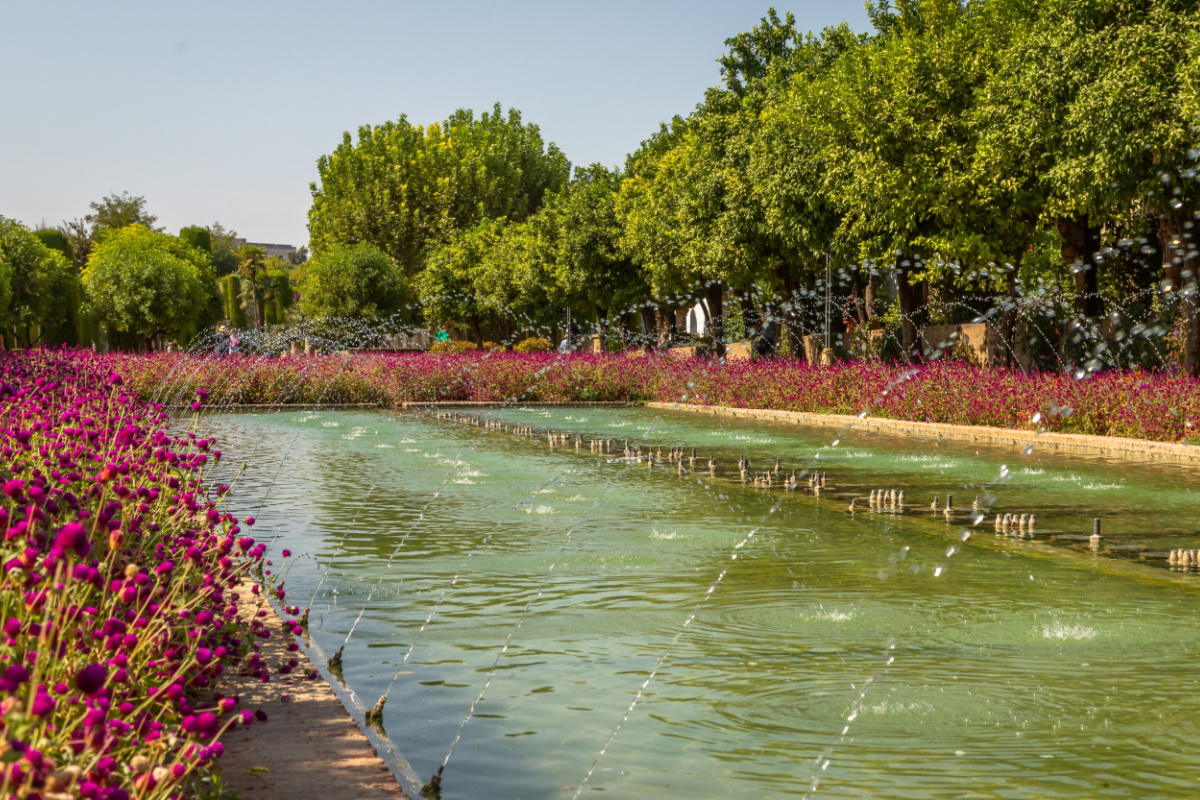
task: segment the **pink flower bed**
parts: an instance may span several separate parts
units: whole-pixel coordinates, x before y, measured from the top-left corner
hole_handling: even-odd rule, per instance
[[[231,670],[268,679],[268,668],[256,654],[255,640],[270,633],[239,610],[257,591],[238,593],[248,573],[264,569],[264,547],[246,534],[252,519],[240,520],[221,510],[219,498],[229,487],[205,487],[203,476],[220,455],[212,439],[167,434],[168,413],[143,401],[122,377],[125,359],[64,351],[0,355],[0,466],[3,584],[0,599],[1,796],[58,800],[75,797],[115,800],[193,796],[223,748],[218,737],[231,726],[253,722],[255,714],[219,692],[218,677]],[[203,404],[206,393],[194,391],[190,400]]]
[[[1200,382],[1187,376],[1130,371],[1102,373],[1081,381],[1060,373],[1033,373],[938,362],[914,368],[858,361],[824,369],[790,361],[728,362],[655,356],[524,354],[494,352],[447,355],[395,355],[366,353],[346,356],[260,358],[245,356],[134,355],[119,357],[120,369],[145,396],[176,402],[195,388],[208,388],[214,404],[326,404],[371,403],[385,406],[443,400],[498,401],[660,401],[854,415],[868,409],[872,415],[896,419],[1029,429],[1041,426],[1051,431],[1118,436],[1176,442],[1192,438],[1200,412]]]

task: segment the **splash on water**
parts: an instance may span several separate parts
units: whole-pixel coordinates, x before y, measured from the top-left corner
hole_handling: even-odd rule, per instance
[[[1098,633],[1096,629],[1079,624],[1070,624],[1064,623],[1060,620],[1056,620],[1049,624],[1045,624],[1034,629],[1034,633],[1044,638],[1062,641],[1073,640],[1077,641],[1084,640],[1089,640],[1095,637]]]
[[[554,513],[553,507],[546,505],[540,505],[536,507],[526,507],[523,509],[526,514],[550,514]]]
[[[848,621],[853,619],[857,616],[855,611],[842,611],[834,609],[827,610],[821,607],[818,611],[801,615],[801,618],[808,621],[819,621],[842,622]]]
[[[926,714],[936,711],[933,705],[924,701],[917,701],[909,703],[884,701],[876,704],[864,704],[862,711],[870,714],[881,715],[909,714],[913,713]]]
[[[675,530],[669,533],[661,532],[656,528],[652,528],[650,538],[658,540],[672,540],[678,538],[678,534]]]
[[[1119,489],[1124,487],[1123,482],[1113,483],[1106,483],[1094,480],[1086,479],[1080,476],[1073,474],[1068,475],[1056,475],[1051,479],[1056,482],[1068,482],[1073,483],[1085,490],[1104,490]]]

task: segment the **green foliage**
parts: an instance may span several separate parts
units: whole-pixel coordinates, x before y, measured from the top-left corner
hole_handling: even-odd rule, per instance
[[[621,173],[594,163],[591,167],[578,169],[570,185],[550,198],[535,223],[546,246],[545,256],[556,287],[555,293],[563,296],[573,308],[598,312],[627,307],[645,298],[650,292],[645,276],[621,247],[622,226],[617,212],[617,195],[622,179]]]
[[[236,231],[226,230],[219,222],[207,227],[210,239],[210,246],[209,250],[215,272],[219,276],[227,275],[236,271],[238,266],[237,252],[238,248]]]
[[[180,231],[179,238],[184,242],[195,249],[203,251],[211,255],[212,251],[212,234],[207,228],[195,226],[184,227]]]
[[[473,230],[455,233],[449,241],[433,248],[428,255],[425,268],[417,277],[415,285],[427,322],[434,325],[470,328],[479,345],[483,340],[482,327],[486,313],[483,303],[475,292],[475,279],[480,270],[484,253],[495,240],[494,224],[490,221],[483,221]]]
[[[556,146],[544,144],[537,126],[522,123],[520,113],[512,108],[504,115],[499,104],[478,118],[469,110],[460,110],[442,123],[414,127],[404,116],[394,122],[360,128],[356,143],[347,131],[339,148],[318,160],[319,183],[312,184],[313,203],[309,215],[311,245],[317,256],[337,244],[371,243],[388,255],[410,279],[422,269],[427,250],[447,241],[454,232],[472,228],[482,220],[503,217],[513,221],[524,220],[538,209],[546,192],[558,190],[568,179],[570,165]]]
[[[309,317],[320,318],[328,316],[379,317],[403,311],[408,297],[403,277],[391,259],[379,248],[366,242],[352,245],[333,244],[311,260],[306,278],[301,288],[301,308]]]
[[[157,336],[183,338],[198,327],[210,323],[221,308],[209,257],[175,237],[136,224],[107,233],[93,251],[82,276],[89,308],[111,333],[123,335],[130,344],[147,345]]]
[[[241,280],[237,274],[229,274],[218,279],[222,298],[222,305],[224,316],[234,328],[243,329],[248,325],[242,302]]]
[[[73,248],[69,238],[63,231],[55,228],[41,228],[33,231],[33,235],[37,237],[45,246],[60,253],[70,261],[73,259]]]
[[[28,346],[48,333],[50,342],[71,337],[75,321],[73,313],[78,308],[77,278],[71,264],[62,252],[47,247],[41,239],[16,222],[0,217],[0,260],[6,265],[5,274],[0,273],[0,308],[4,309],[0,317],[16,338]],[[73,298],[76,302],[75,309],[70,305]]]
[[[521,353],[526,353],[547,352],[553,349],[551,342],[543,337],[530,337],[521,341],[513,347],[513,351]]]
[[[455,354],[478,349],[478,346],[473,342],[462,340],[458,341],[450,340],[439,340],[429,347],[430,354]]]
[[[131,196],[127,191],[120,194],[113,193],[96,202],[90,203],[91,213],[85,216],[84,220],[90,227],[91,239],[98,241],[104,233],[133,225],[140,225],[153,231],[157,217],[146,212],[146,199],[141,196]]]

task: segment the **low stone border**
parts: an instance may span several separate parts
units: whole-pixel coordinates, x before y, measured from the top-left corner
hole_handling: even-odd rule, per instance
[[[270,639],[258,639],[260,656],[271,668],[272,680],[265,684],[253,677],[225,673],[218,687],[227,695],[240,695],[240,708],[266,711],[269,720],[229,731],[221,738],[226,750],[218,762],[222,773],[222,792],[248,800],[414,800],[419,797],[420,783],[409,765],[395,752],[389,752],[391,766],[379,757],[377,747],[388,747],[373,731],[370,738],[348,712],[322,669],[317,679],[307,679],[314,666],[304,652],[286,650],[295,637],[283,629],[282,622],[270,604],[261,599],[256,603],[243,603],[244,613],[268,612],[262,617],[272,634]],[[294,657],[300,662],[290,675],[277,675],[276,667]],[[242,587],[242,594],[249,595],[249,585]]]
[[[674,410],[747,419],[839,428],[852,427],[856,430],[1013,445],[1018,446],[1029,444],[1061,451],[1095,453],[1136,459],[1200,464],[1200,446],[1117,437],[1030,431],[983,426],[973,426],[888,419],[868,416],[864,418],[846,415],[657,402],[646,402],[646,407],[664,410]]]
[[[484,408],[555,407],[637,407],[641,403],[621,401],[581,401],[559,402],[541,402],[471,401],[412,401],[399,404],[399,408],[404,410],[428,408]]]

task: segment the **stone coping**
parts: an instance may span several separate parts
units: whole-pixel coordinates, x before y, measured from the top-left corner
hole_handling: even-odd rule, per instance
[[[267,611],[263,619],[272,634],[270,639],[257,639],[260,655],[272,670],[272,681],[263,684],[253,677],[224,673],[218,686],[226,695],[240,695],[240,709],[265,710],[269,721],[229,730],[221,739],[226,749],[218,763],[222,776],[222,791],[247,800],[418,800],[421,785],[413,769],[385,740],[364,724],[361,711],[324,666],[325,660],[317,653],[319,679],[305,679],[314,667],[303,641],[301,651],[287,651],[287,643],[299,640],[283,628],[277,612],[261,595],[251,595],[247,582],[238,591],[253,602],[240,603],[241,615]],[[293,657],[300,662],[290,675],[276,674],[275,667]]]
[[[566,402],[522,401],[513,402],[507,401],[409,401],[400,403],[398,407],[404,410],[427,408],[488,408],[553,407],[636,407],[642,404],[637,402],[617,401],[570,401]]]
[[[1200,464],[1200,446],[1118,437],[1033,431],[983,426],[975,426],[898,420],[867,416],[863,418],[847,415],[658,402],[646,402],[646,407],[664,410],[673,410],[746,419],[828,427],[834,427],[893,434],[1014,445],[1034,444],[1039,448],[1048,448],[1065,452],[1093,453],[1141,460],[1164,461]]]

